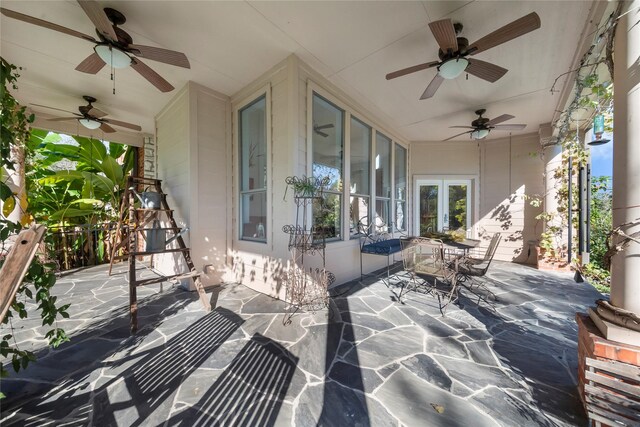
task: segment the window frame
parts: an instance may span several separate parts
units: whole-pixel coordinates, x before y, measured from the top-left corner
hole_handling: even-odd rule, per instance
[[[407,150],[407,164],[406,173],[407,191],[409,191],[409,144],[384,127],[377,124],[378,122],[354,106],[350,102],[318,85],[311,79],[307,79],[306,110],[306,165],[305,169],[307,176],[312,176],[313,170],[313,132],[312,128],[313,118],[313,97],[314,93],[344,111],[344,136],[343,185],[341,209],[342,226],[341,230],[342,234],[340,239],[327,240],[327,244],[335,245],[339,242],[347,243],[359,240],[361,235],[350,235],[349,228],[350,217],[346,202],[350,194],[351,177],[350,165],[351,161],[350,152],[350,128],[352,116],[359,121],[371,128],[370,167],[370,192],[369,196],[371,205],[370,214],[370,222],[375,211],[376,194],[375,175],[376,132],[379,132],[391,141],[391,156],[390,175],[392,190],[390,199],[390,216],[395,212],[393,207],[395,202],[394,193],[394,144],[398,144]],[[411,214],[406,222],[406,230],[410,229]],[[312,213],[308,212],[308,222],[312,221]],[[377,229],[371,232],[378,233]],[[390,233],[397,230],[389,230]]]
[[[233,154],[235,171],[233,175],[234,185],[233,195],[236,199],[234,206],[236,211],[233,217],[235,222],[234,240],[241,244],[265,246],[271,246],[273,241],[272,195],[272,145],[271,106],[271,86],[267,84],[235,104],[233,108]],[[255,189],[243,191],[241,187],[242,160],[241,155],[241,112],[257,102],[264,97],[265,101],[265,124],[266,146],[265,150],[266,158],[266,186],[261,190]],[[242,237],[243,195],[264,192],[266,197],[265,226],[265,239]]]
[[[400,144],[396,141],[393,141],[393,195],[394,199],[393,204],[393,218],[397,220],[397,209],[399,201],[404,203],[404,213],[405,217],[404,226],[402,229],[394,227],[394,231],[404,232],[406,233],[409,229],[408,222],[409,216],[408,212],[407,197],[409,191],[408,178],[408,164],[409,152],[408,148]],[[396,192],[397,188],[396,175],[396,153],[398,148],[403,149],[405,153],[405,162],[404,168],[405,174],[404,195],[404,199],[398,198]]]
[[[347,117],[350,117],[346,110],[321,94],[313,90],[312,95],[310,113],[311,117],[310,126],[311,131],[310,166],[311,170],[308,176],[313,176],[313,101],[313,97],[317,95],[320,99],[334,107],[342,113],[342,150],[343,154],[342,163],[342,169],[340,173],[343,189],[340,191],[325,189],[323,193],[325,197],[328,195],[335,195],[339,197],[340,201],[340,229],[338,230],[339,236],[327,238],[325,238],[326,243],[345,240],[344,235],[345,224],[344,220],[345,194],[345,181],[346,171],[349,169],[346,164],[347,154],[346,142],[348,130],[347,127]],[[311,210],[311,220],[308,224],[314,224],[313,207]]]
[[[345,185],[346,191],[345,201],[350,199],[352,197],[366,197],[369,202],[369,208],[367,216],[367,225],[371,224],[372,214],[376,207],[372,203],[373,198],[372,191],[372,176],[371,172],[372,168],[373,149],[374,145],[373,142],[375,131],[373,127],[357,116],[349,113],[348,128],[348,146],[345,151],[348,161],[344,161],[346,165],[348,162],[348,168],[349,176],[348,185]],[[350,189],[352,181],[351,170],[351,123],[353,119],[369,129],[369,166],[369,190],[368,194],[361,193],[357,192],[352,194]],[[348,230],[349,240],[358,239],[362,236],[362,232],[351,233],[350,227]],[[345,209],[347,216],[347,220],[350,225],[350,214],[349,209]]]

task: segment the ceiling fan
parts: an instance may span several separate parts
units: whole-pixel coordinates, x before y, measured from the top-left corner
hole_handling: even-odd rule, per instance
[[[447,141],[468,133],[471,138],[478,140],[482,139],[488,136],[491,130],[511,131],[522,130],[526,127],[526,124],[508,124],[504,125],[498,124],[514,118],[515,116],[504,114],[493,119],[486,118],[481,116],[487,111],[484,109],[480,109],[474,112],[480,117],[471,122],[471,126],[453,126],[449,128],[458,128],[471,129],[446,139],[443,141]]]
[[[96,129],[100,128],[104,133],[112,133],[117,131],[109,125],[113,125],[137,131],[141,131],[141,127],[137,125],[113,119],[106,119],[107,113],[103,112],[97,108],[93,107],[92,103],[96,102],[96,98],[86,95],[82,97],[88,102],[88,105],[78,107],[80,114],[65,110],[38,104],[30,104],[36,106],[65,112],[75,115],[71,117],[65,117],[46,119],[49,121],[67,121],[76,120],[88,129]]]
[[[330,129],[334,127],[334,124],[328,123],[330,124],[320,125],[314,124],[313,128],[314,132],[326,138],[326,137],[330,136],[326,133],[321,131],[325,129]]]
[[[85,59],[75,69],[90,74],[96,74],[107,64],[114,68],[125,68],[130,66],[162,92],[170,92],[174,87],[138,58],[143,58],[161,62],[185,68],[190,68],[189,61],[184,53],[174,51],[156,47],[134,44],[130,35],[118,26],[126,22],[125,15],[112,8],[101,8],[94,0],[77,0],[81,7],[95,26],[98,39],[86,34],[37,18],[0,7],[0,12],[8,17],[50,29],[95,43],[94,52]]]
[[[502,67],[480,60],[467,58],[504,43],[530,32],[540,27],[541,23],[538,15],[534,12],[512,22],[487,35],[475,42],[470,44],[466,38],[457,36],[462,31],[463,25],[458,23],[454,24],[449,18],[429,23],[429,27],[439,46],[438,53],[440,60],[424,63],[396,71],[386,75],[387,80],[393,79],[402,76],[430,68],[436,67],[438,72],[419,99],[426,99],[432,97],[445,79],[454,79],[464,72],[475,76],[492,83],[501,78],[508,70]]]

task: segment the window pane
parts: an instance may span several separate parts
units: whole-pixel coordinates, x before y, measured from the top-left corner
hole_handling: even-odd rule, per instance
[[[266,126],[266,98],[263,96],[256,101],[239,112],[239,122],[240,158],[241,162],[240,169],[240,187],[241,191],[266,188],[266,163],[267,159]]]
[[[350,199],[350,235],[356,235],[366,230],[369,225],[370,210],[369,207],[369,197],[357,196],[352,196]]]
[[[448,225],[450,230],[456,230],[461,228],[466,229],[467,223],[467,185],[448,185],[449,199],[449,223]]]
[[[341,191],[342,184],[343,162],[343,134],[344,112],[319,96],[314,94],[313,101],[313,129],[312,134],[313,156],[313,176],[320,179],[329,176],[329,182],[328,189],[336,191]]]
[[[406,200],[406,149],[396,143],[395,148],[395,171],[394,175],[395,191],[395,195],[396,199],[402,200]]]
[[[375,160],[376,176],[376,196],[390,198],[391,196],[391,181],[390,177],[391,165],[391,140],[380,133],[376,133],[376,156]]]
[[[314,201],[314,229],[316,234],[316,238],[320,238],[324,236],[325,239],[340,238],[341,236],[341,196],[336,194],[326,194],[325,192],[324,198]]]
[[[266,192],[254,192],[256,193],[244,194],[242,196],[241,209],[242,217],[241,238],[257,239],[266,241],[267,224],[266,217]]]
[[[432,232],[438,232],[438,185],[422,185],[420,188],[420,201],[419,199],[420,207],[419,213],[420,229],[420,235],[423,236],[427,233]]]
[[[376,200],[376,210],[374,222],[376,231],[379,232],[385,232],[389,231],[390,215],[389,209],[390,209],[390,200]]]
[[[395,224],[395,228],[402,231],[406,230],[406,219],[407,217],[405,213],[406,206],[405,202],[400,200],[396,200]]]
[[[370,180],[371,139],[371,128],[352,117],[350,131],[350,163],[351,171],[350,194],[370,194]]]

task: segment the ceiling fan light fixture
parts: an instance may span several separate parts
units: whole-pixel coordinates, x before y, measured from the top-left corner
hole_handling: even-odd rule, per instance
[[[445,79],[454,79],[464,72],[468,65],[469,65],[469,61],[464,58],[455,58],[448,60],[438,67],[438,74]]]
[[[126,54],[123,50],[119,49],[108,44],[99,44],[94,47],[94,50],[98,55],[106,64],[115,68],[126,68],[131,64],[132,60],[130,56]]]
[[[489,129],[477,129],[471,133],[472,138],[478,140],[486,138],[489,135],[490,131]]]
[[[100,127],[102,123],[96,120],[95,120],[84,118],[80,119],[77,120],[85,127],[89,129],[96,129]]]

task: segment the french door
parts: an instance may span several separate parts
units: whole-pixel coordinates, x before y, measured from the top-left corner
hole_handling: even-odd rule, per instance
[[[417,227],[416,234],[421,235],[430,232],[462,229],[471,230],[473,208],[471,208],[471,180],[465,179],[429,179],[417,181],[416,190]]]

